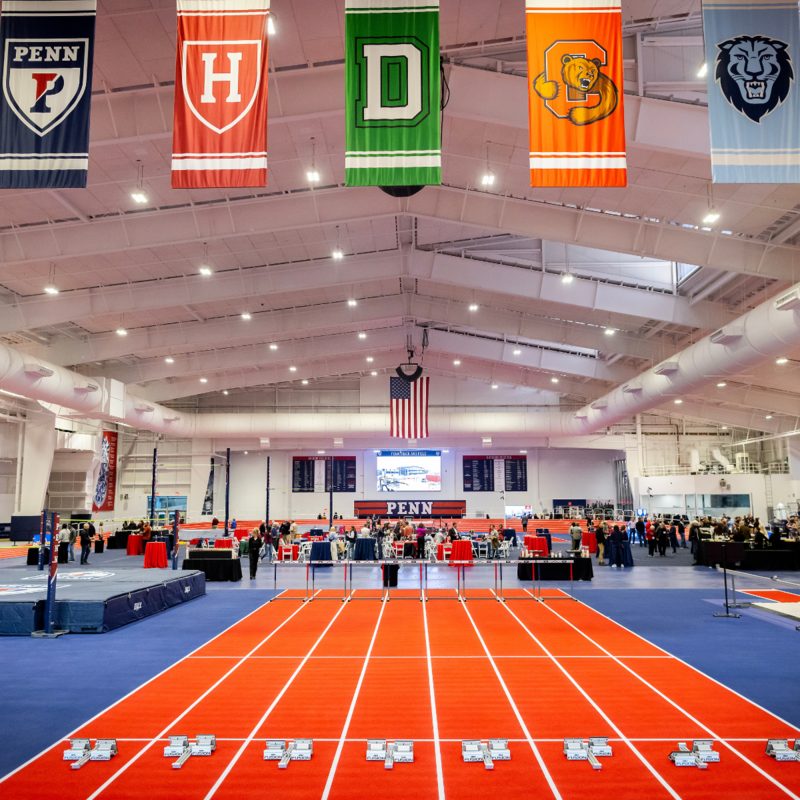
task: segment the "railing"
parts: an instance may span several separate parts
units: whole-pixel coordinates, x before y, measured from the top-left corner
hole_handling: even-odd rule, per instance
[[[749,474],[785,474],[789,472],[788,464],[784,462],[770,462],[765,464],[753,463],[738,468],[732,463],[727,469],[721,464],[702,464],[698,467],[693,467],[689,465],[664,465],[644,467],[642,471],[644,477],[656,477],[690,475],[714,475]]]

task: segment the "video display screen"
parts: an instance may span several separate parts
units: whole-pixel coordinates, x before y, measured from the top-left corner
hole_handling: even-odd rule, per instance
[[[441,451],[425,450],[421,451],[380,451],[377,456],[377,490],[384,492],[429,492],[441,491]]]

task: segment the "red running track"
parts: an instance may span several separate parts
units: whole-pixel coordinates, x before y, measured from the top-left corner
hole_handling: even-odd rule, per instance
[[[510,591],[506,605],[497,603],[489,590],[469,591],[467,604],[455,600],[455,591],[430,592],[431,602],[421,604],[416,593],[399,590],[390,602],[325,600],[326,592],[304,605],[298,597],[265,605],[83,726],[74,736],[118,738],[119,755],[109,762],[92,762],[75,772],[62,760],[63,740],[0,782],[0,796],[30,800],[134,800],[247,800],[267,797],[279,800],[405,800],[553,798],[559,800],[642,798],[657,800],[761,800],[800,797],[800,770],[796,763],[776,763],[764,754],[766,738],[796,738],[798,730],[581,603],[570,601],[534,602],[526,590]],[[192,757],[179,771],[162,755],[168,734],[215,733],[218,748],[211,758]],[[567,762],[562,751],[563,737],[609,736],[615,754],[596,772],[585,762]],[[461,738],[509,738],[512,759],[487,772],[481,763],[462,763]],[[666,758],[680,740],[689,743],[693,738],[713,738],[722,760],[704,770],[676,767]],[[265,738],[314,738],[314,754],[311,762],[292,762],[286,770],[262,759]],[[415,764],[396,764],[392,771],[365,759],[367,738],[414,739]]]

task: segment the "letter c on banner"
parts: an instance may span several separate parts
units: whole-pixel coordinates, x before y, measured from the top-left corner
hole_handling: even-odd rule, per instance
[[[558,92],[554,98],[545,100],[546,107],[558,118],[568,118],[571,109],[578,107],[597,106],[600,96],[599,91],[593,91],[600,76],[599,67],[607,67],[607,51],[594,40],[567,40],[554,42],[545,52],[545,77],[547,81],[558,84]],[[587,86],[587,91],[580,91],[581,84]]]

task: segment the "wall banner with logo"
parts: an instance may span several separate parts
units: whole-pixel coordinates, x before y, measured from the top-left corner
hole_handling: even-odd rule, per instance
[[[0,21],[0,74],[2,78],[2,94],[0,98],[0,188],[85,188],[87,180],[94,34],[97,0],[3,0]]]
[[[177,0],[178,21],[172,167],[172,188],[263,187],[267,181],[267,130],[268,50],[267,27],[270,0]]]
[[[346,148],[345,161],[347,186],[384,186],[439,185],[441,181],[441,152],[439,24],[439,0],[345,0],[346,72]]]
[[[703,3],[703,17],[708,83],[712,176],[714,183],[800,183],[800,103],[793,64],[800,59],[800,26],[797,3],[759,0],[711,0]]]
[[[103,431],[103,436],[100,465],[93,503],[93,512],[104,511],[114,511],[116,490],[117,462],[118,432]]]
[[[623,66],[621,12],[620,0],[526,0],[530,129],[530,165],[532,186],[603,186],[627,186],[623,93]]]

